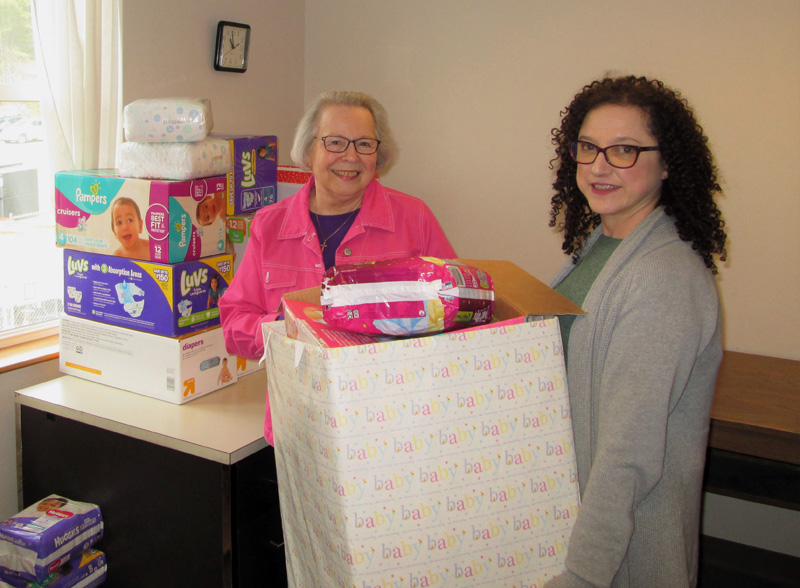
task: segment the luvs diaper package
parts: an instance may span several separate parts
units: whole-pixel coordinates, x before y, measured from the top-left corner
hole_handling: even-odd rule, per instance
[[[228,140],[230,147],[233,164],[228,176],[227,211],[228,215],[236,215],[255,212],[264,206],[277,202],[278,136],[236,135],[215,134],[211,138]]]
[[[0,580],[16,585],[23,585],[27,582],[40,583],[70,560],[73,555],[80,554],[98,541],[103,535],[103,521],[99,507],[95,504],[73,501],[58,495],[50,495],[0,524]]]
[[[55,176],[56,222],[56,244],[66,248],[127,258],[170,263],[176,263],[225,252],[227,243],[225,226],[227,179],[225,175],[185,181],[152,180],[120,177],[116,170],[58,171]]]
[[[226,254],[175,264],[162,264],[69,250],[64,251],[64,309],[67,314],[127,328],[172,337],[189,333],[219,324],[218,301],[233,278],[233,256]]]
[[[210,100],[205,98],[158,98],[137,100],[126,105],[123,112],[123,126],[126,140],[138,142],[193,142],[203,140],[213,128]]]
[[[398,336],[411,336],[431,334],[485,324],[491,321],[494,303],[493,281],[484,270],[463,263],[430,257],[412,257],[373,262],[339,265],[326,271],[322,284],[321,304],[325,307],[323,318],[328,325],[358,332]]]

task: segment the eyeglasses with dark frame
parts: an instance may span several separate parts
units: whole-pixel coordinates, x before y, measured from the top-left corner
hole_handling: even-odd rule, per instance
[[[369,155],[373,154],[377,151],[381,141],[373,138],[359,138],[354,140],[350,140],[344,137],[338,136],[333,136],[329,135],[324,137],[314,137],[314,139],[318,139],[322,141],[326,150],[333,153],[341,153],[346,152],[352,142],[357,153],[364,155]]]
[[[600,153],[604,155],[608,164],[615,168],[624,169],[630,168],[634,166],[638,160],[639,154],[645,151],[657,151],[661,148],[657,146],[639,147],[641,146],[618,144],[620,145],[612,145],[602,148],[592,143],[585,141],[576,141],[570,144],[569,152],[573,160],[579,164],[593,164]]]

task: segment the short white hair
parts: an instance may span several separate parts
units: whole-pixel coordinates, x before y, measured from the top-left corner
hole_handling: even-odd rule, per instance
[[[395,163],[399,154],[398,149],[389,126],[388,116],[383,106],[374,98],[364,93],[352,91],[333,91],[322,93],[306,110],[297,127],[291,152],[291,156],[296,165],[306,171],[310,171],[308,164],[314,138],[318,130],[320,119],[325,108],[334,105],[348,106],[365,108],[370,111],[375,125],[376,137],[380,142],[377,153],[376,169],[386,174]]]

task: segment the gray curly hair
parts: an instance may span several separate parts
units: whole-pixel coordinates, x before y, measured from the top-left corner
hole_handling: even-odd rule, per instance
[[[321,116],[327,106],[338,105],[367,108],[372,115],[374,121],[377,139],[381,141],[377,153],[376,169],[386,174],[398,158],[398,149],[390,128],[386,111],[382,105],[374,98],[364,93],[352,91],[332,91],[322,93],[307,109],[297,127],[291,152],[291,156],[296,165],[305,171],[310,171],[307,164],[309,160],[313,141],[318,129]]]

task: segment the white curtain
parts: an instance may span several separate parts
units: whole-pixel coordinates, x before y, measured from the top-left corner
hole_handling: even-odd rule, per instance
[[[48,139],[50,166],[40,166],[40,194],[54,194],[54,189],[46,189],[53,184],[53,176],[56,171],[68,169],[94,169],[114,167],[117,147],[122,140],[121,117],[122,112],[121,73],[121,0],[31,0],[31,8],[34,42],[41,86],[40,104]],[[46,214],[53,209],[53,198],[40,203],[40,210]]]

